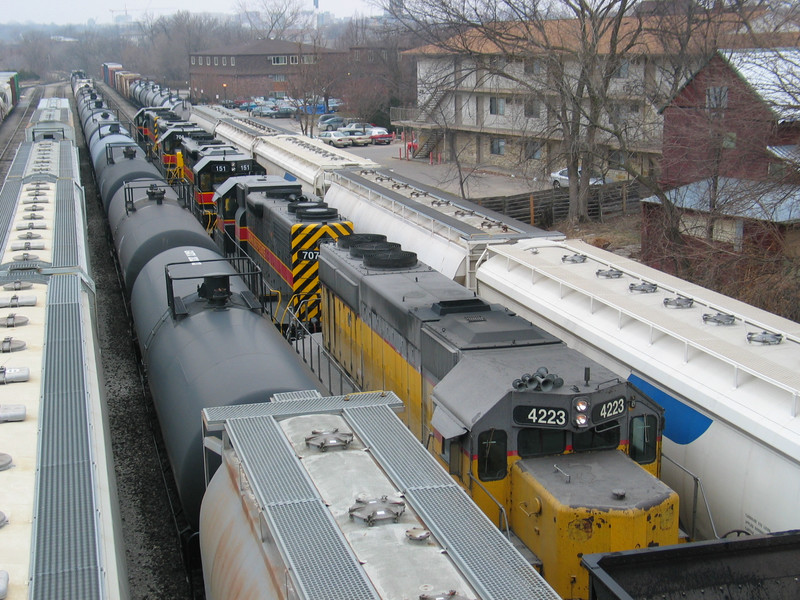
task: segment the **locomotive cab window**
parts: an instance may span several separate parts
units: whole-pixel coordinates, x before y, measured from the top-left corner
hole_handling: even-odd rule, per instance
[[[520,458],[527,458],[546,455],[558,454],[562,454],[566,447],[566,434],[565,430],[529,428],[519,429],[517,440],[517,447]]]
[[[656,415],[645,415],[632,418],[630,425],[630,448],[629,452],[631,459],[640,464],[648,464],[656,461],[657,449],[657,441],[658,421]]]
[[[503,479],[507,473],[507,434],[504,430],[492,429],[481,433],[478,437],[478,475],[481,480],[488,481]]]
[[[605,449],[612,449],[618,447],[620,442],[620,423],[617,421],[609,421],[589,430],[573,434],[573,447],[576,452]]]

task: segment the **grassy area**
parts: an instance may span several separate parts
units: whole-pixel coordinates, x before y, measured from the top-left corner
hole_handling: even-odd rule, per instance
[[[564,233],[568,239],[579,239],[594,246],[624,255],[634,259],[638,258],[641,246],[641,214],[637,211],[636,213],[607,219],[603,222],[591,222],[572,225],[565,221],[555,223],[551,229]]]

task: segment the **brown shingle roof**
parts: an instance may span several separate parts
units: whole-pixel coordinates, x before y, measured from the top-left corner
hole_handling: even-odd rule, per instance
[[[625,17],[620,20],[618,33],[613,29],[614,19],[600,20],[595,32],[589,29],[591,23],[573,19],[557,19],[534,22],[517,21],[486,24],[480,28],[469,29],[438,44],[431,44],[410,50],[403,54],[420,55],[469,54],[492,55],[515,55],[536,52],[576,52],[585,48],[584,41],[595,35],[597,52],[602,55],[610,53],[615,38],[617,51],[635,55],[665,55],[678,51],[677,33],[687,28],[687,17],[683,15],[645,15]],[[738,48],[755,47],[764,43],[746,32],[742,18],[732,13],[719,13],[702,23],[698,17],[686,51],[696,53],[716,47]],[[797,45],[798,34],[773,34],[767,38],[771,45]]]

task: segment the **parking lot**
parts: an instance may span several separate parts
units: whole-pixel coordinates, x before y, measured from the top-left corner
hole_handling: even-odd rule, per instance
[[[401,175],[459,196],[461,192],[457,167],[453,164],[430,164],[430,160],[407,160],[403,144],[399,139],[388,145],[371,145],[345,148],[347,152],[373,160],[385,168],[396,172]],[[494,173],[487,170],[471,169],[463,171],[469,175],[465,178],[464,188],[467,199],[516,195],[536,189],[541,189],[542,183],[529,182],[522,178]],[[263,118],[265,122],[299,133],[301,124],[295,119],[281,119]],[[318,133],[315,122],[314,134]]]

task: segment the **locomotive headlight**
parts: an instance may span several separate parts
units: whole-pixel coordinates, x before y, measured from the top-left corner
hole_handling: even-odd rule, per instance
[[[586,412],[589,408],[589,401],[585,398],[578,398],[574,400],[574,407],[576,411],[582,413]]]
[[[587,427],[589,423],[589,419],[587,415],[583,414],[578,414],[575,418],[575,425],[579,427]]]

